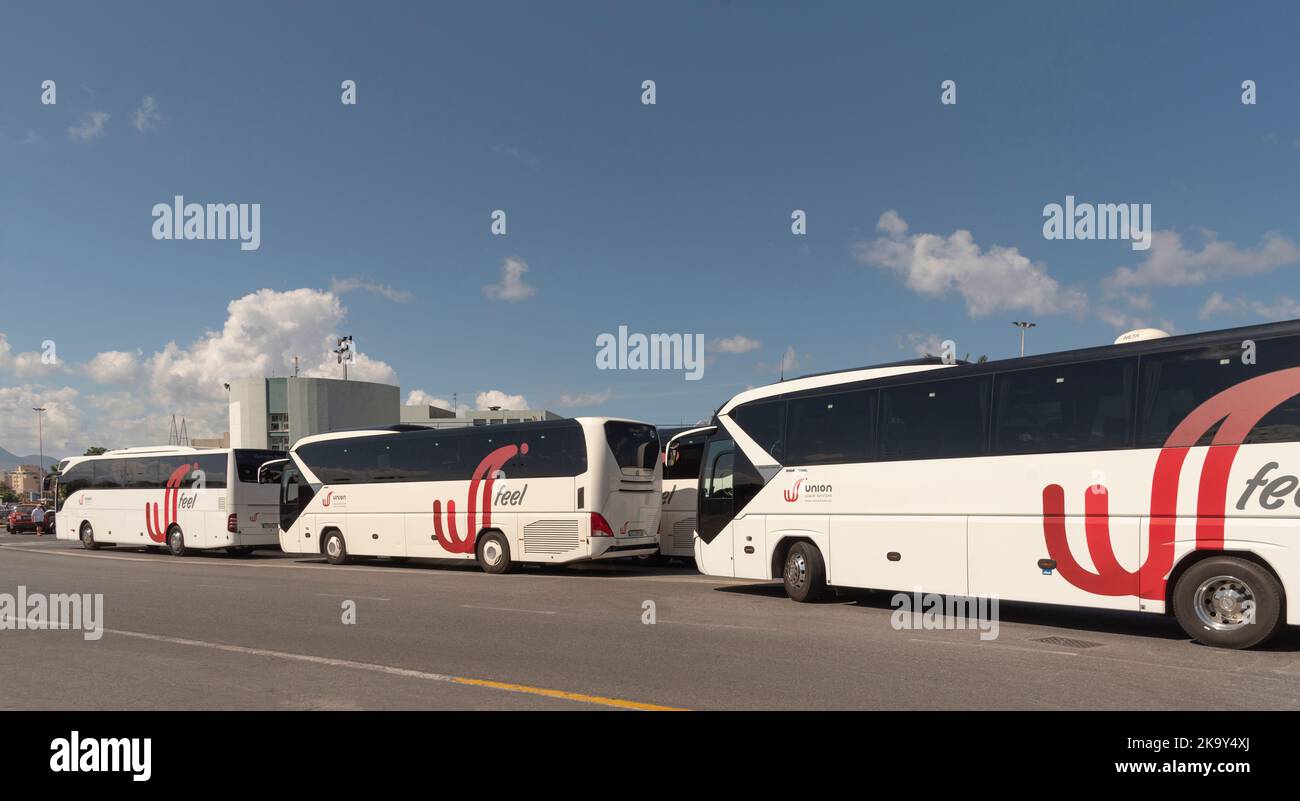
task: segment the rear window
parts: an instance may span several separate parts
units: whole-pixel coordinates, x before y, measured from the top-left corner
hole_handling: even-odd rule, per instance
[[[654,426],[645,424],[609,421],[604,424],[607,441],[619,467],[623,469],[634,468],[652,470],[659,457],[660,445],[658,434]]]
[[[238,480],[243,483],[258,483],[258,470],[261,465],[269,461],[282,459],[286,458],[286,453],[270,450],[234,449]]]

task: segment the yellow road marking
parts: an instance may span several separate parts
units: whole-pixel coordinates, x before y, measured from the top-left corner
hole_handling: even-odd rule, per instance
[[[105,628],[106,633],[133,638],[184,646],[204,648],[226,652],[374,672],[403,677],[481,687],[511,692],[522,693],[624,709],[651,711],[685,711],[676,708],[603,696],[597,696],[525,685],[471,678],[358,661],[243,646],[140,632]]]
[[[684,709],[602,696],[597,696],[571,692],[488,680],[459,677],[452,677],[453,682],[460,684],[487,687],[512,692],[523,693],[627,709],[646,711],[688,711]]]

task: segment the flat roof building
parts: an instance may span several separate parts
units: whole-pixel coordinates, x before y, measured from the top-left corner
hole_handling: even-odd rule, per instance
[[[403,405],[401,409],[399,423],[422,425],[434,428],[448,428],[563,419],[561,415],[556,414],[548,410],[505,410],[495,406],[485,410],[467,410],[460,416],[453,411],[430,405]]]
[[[400,415],[400,389],[396,386],[371,382],[304,377],[235,380],[229,384],[229,446],[236,448],[252,448],[286,451],[302,437],[312,434],[392,424]]]

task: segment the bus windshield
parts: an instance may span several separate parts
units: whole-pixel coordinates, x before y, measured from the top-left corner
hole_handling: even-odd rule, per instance
[[[623,469],[653,470],[660,454],[660,443],[656,428],[651,425],[626,422],[608,421],[604,425],[607,440],[619,467]]]
[[[278,451],[246,449],[234,449],[236,470],[238,477],[238,481],[245,483],[258,483],[258,469],[267,462],[286,458],[285,453]]]

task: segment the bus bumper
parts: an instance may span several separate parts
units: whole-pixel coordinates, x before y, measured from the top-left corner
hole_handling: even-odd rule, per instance
[[[659,545],[657,537],[653,536],[630,538],[592,538],[591,545],[592,559],[618,558],[651,555],[658,551]]]

